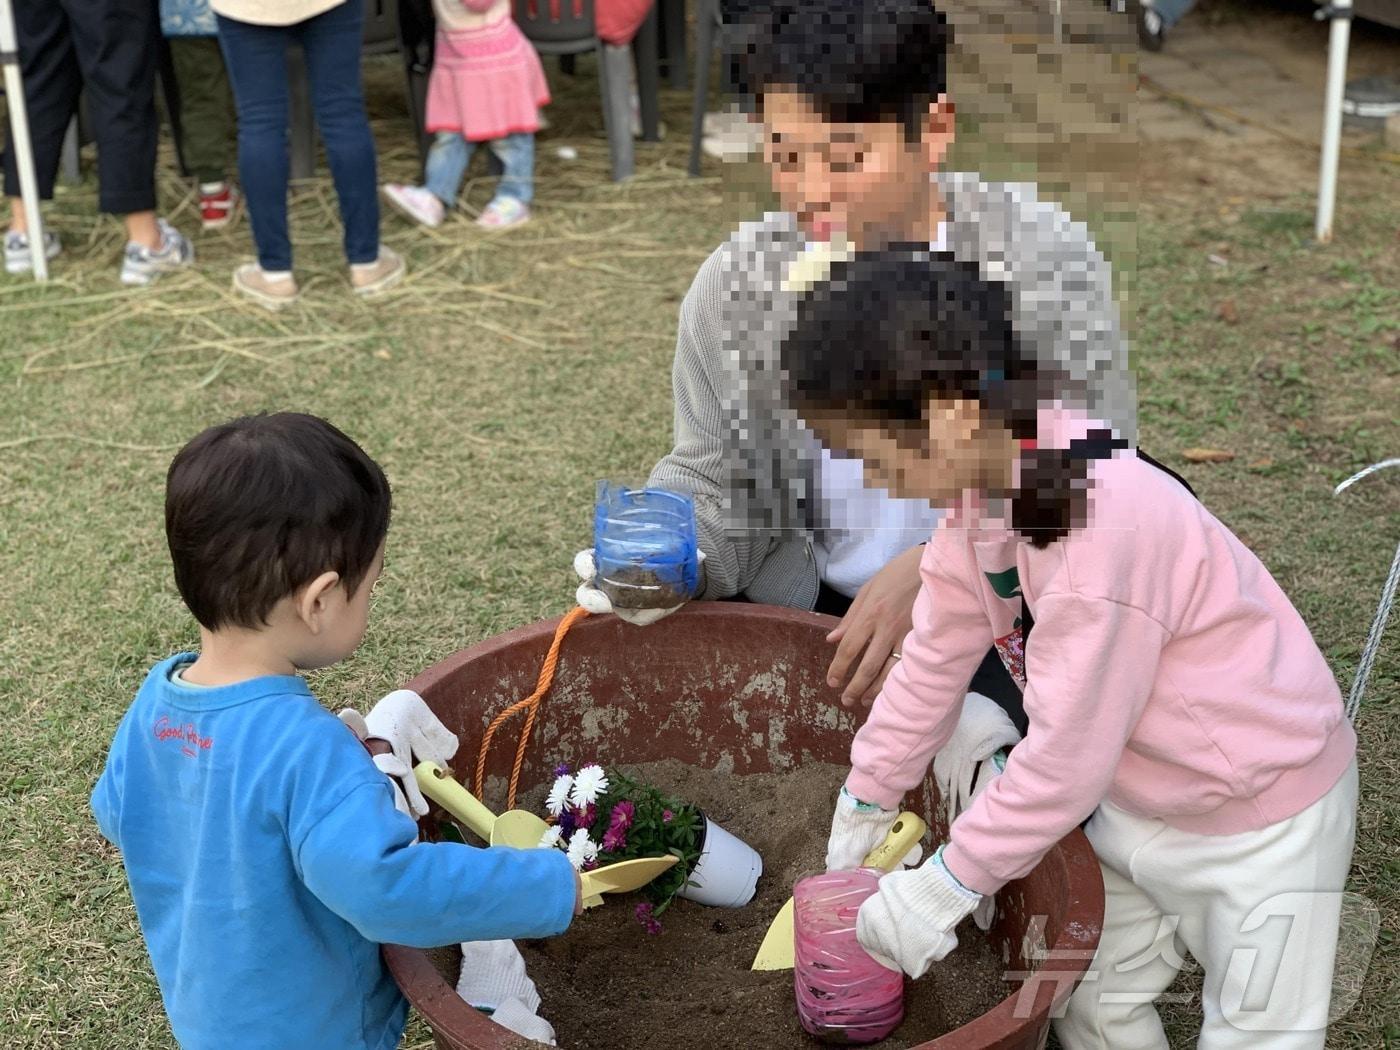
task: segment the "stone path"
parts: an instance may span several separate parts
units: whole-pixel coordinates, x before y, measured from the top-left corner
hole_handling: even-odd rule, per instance
[[[1140,94],[1138,114],[1140,137],[1147,142],[1212,138],[1246,143],[1279,137],[1275,131],[1313,144],[1321,140],[1328,29],[1293,10],[1277,10],[1258,4],[1243,17],[1233,9],[1224,23],[1209,13],[1192,12],[1168,35],[1163,52],[1140,54],[1139,72],[1147,79]],[[1347,80],[1400,69],[1400,32],[1359,20],[1354,22]],[[1359,144],[1374,136],[1349,131],[1344,140]],[[1222,107],[1246,118],[1240,122],[1210,107]],[[1181,98],[1163,97],[1154,87]],[[1185,98],[1205,105],[1193,107]]]

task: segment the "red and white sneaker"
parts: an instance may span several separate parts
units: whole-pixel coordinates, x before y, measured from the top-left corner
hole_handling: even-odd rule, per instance
[[[200,207],[202,219],[202,228],[206,230],[220,229],[229,225],[236,216],[239,199],[238,191],[227,181],[217,183],[201,183],[200,188]]]

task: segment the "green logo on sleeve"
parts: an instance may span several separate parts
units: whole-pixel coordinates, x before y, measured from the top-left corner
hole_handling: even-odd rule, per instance
[[[1020,583],[1017,567],[1013,566],[1001,572],[986,572],[985,574],[998,597],[1005,599],[1021,597]]]

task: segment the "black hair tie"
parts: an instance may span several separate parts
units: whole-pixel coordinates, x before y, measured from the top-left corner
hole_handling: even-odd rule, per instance
[[[1110,430],[1092,430],[1085,437],[1072,440],[1066,450],[1066,457],[1072,460],[1085,460],[1109,458],[1115,451],[1128,449],[1130,445],[1126,439],[1115,437]]]

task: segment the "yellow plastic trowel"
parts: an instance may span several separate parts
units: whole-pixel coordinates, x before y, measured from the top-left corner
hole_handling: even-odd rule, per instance
[[[413,771],[422,792],[490,845],[529,849],[538,847],[549,824],[528,811],[514,810],[497,817],[440,766],[431,762],[421,762]],[[630,892],[648,884],[675,864],[680,858],[671,856],[633,859],[580,873],[584,908],[590,908],[602,904],[602,894]]]
[[[449,771],[436,763],[425,761],[415,767],[414,774],[421,791],[453,816],[464,822],[470,830],[493,846],[503,845],[523,849],[536,848],[550,826],[541,818],[525,810],[511,810],[497,817],[461,785]]]
[[[861,866],[885,872],[892,871],[922,838],[927,829],[925,822],[915,814],[900,812],[883,842],[863,858]],[[772,970],[791,969],[794,964],[794,900],[790,897],[770,925],[751,966],[752,970]]]

